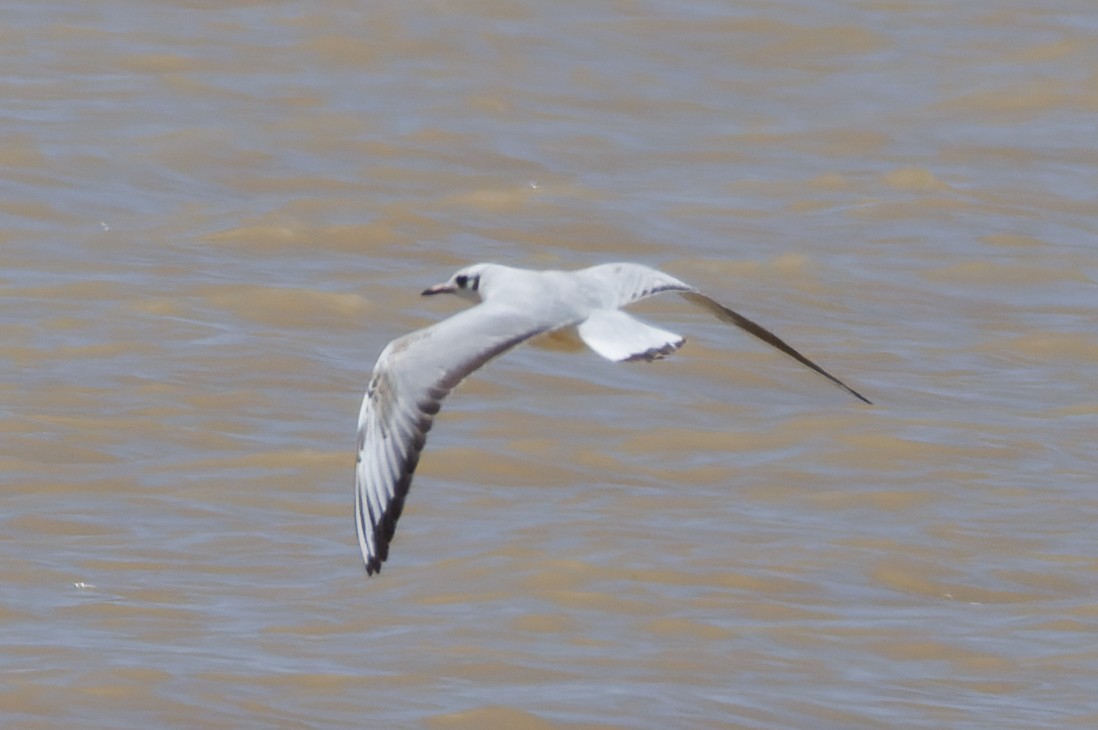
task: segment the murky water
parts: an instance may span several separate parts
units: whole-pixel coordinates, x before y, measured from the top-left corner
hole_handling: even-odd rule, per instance
[[[0,479],[0,720],[6,728],[176,727],[1089,728],[1098,724],[1098,462],[1093,444],[1098,431],[1098,20],[1091,2],[970,2],[320,3],[6,2],[0,34]],[[627,259],[662,267],[762,322],[877,402],[865,408],[811,373],[676,300],[645,302],[640,316],[689,338],[674,360],[618,367],[591,354],[523,349],[492,365],[455,392],[435,427],[385,571],[367,581],[359,561],[351,513],[355,416],[374,359],[389,339],[458,311],[458,301],[421,300],[416,293],[477,259],[559,269]]]

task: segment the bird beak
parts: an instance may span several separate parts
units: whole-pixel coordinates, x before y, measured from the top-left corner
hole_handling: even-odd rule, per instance
[[[421,292],[421,296],[428,296],[445,293],[453,293],[456,291],[456,287],[448,282],[446,283],[438,284],[430,287]]]

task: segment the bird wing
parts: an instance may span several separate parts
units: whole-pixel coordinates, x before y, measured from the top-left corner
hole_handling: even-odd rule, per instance
[[[671,291],[681,292],[696,291],[693,287],[660,271],[643,265],[632,263],[611,263],[591,267],[575,273],[588,282],[592,289],[597,289],[602,297],[602,306],[609,309],[617,309],[656,294]]]
[[[769,330],[718,302],[710,297],[696,290],[679,292],[688,301],[716,315],[718,319],[736,326],[789,356],[821,375],[863,402],[872,404],[867,398],[816,364]]]
[[[614,263],[591,267],[579,273],[603,288],[610,299],[604,306],[618,308],[662,292],[676,292],[692,303],[714,314],[720,320],[734,325],[791,357],[829,380],[863,402],[872,403],[868,399],[816,364],[769,330],[701,292],[694,287],[655,269],[634,263]]]
[[[368,575],[379,571],[385,559],[429,429],[443,399],[458,383],[481,366],[532,337],[572,322],[548,321],[509,305],[486,302],[390,342],[378,358],[361,407],[358,424],[358,452],[355,490],[357,535]]]

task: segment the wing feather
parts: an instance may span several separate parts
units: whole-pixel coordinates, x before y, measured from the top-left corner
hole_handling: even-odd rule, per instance
[[[657,294],[671,291],[680,292],[696,291],[693,287],[665,273],[643,265],[632,263],[610,263],[591,267],[576,273],[591,278],[607,298],[603,303],[604,307],[612,309],[620,308]]]
[[[379,571],[386,557],[427,436],[443,400],[463,379],[483,365],[534,336],[572,322],[545,321],[528,313],[487,302],[388,343],[378,360],[359,413],[355,495],[357,535],[368,575]]]
[[[865,403],[871,404],[870,400],[819,366],[787,343],[771,331],[695,289],[679,293],[686,299],[692,303],[711,312],[720,320],[734,325],[796,360],[805,366],[819,374]]]
[[[591,267],[579,273],[591,277],[606,290],[612,293],[612,300],[608,303],[614,307],[622,307],[653,295],[666,292],[676,292],[692,303],[711,312],[720,320],[734,325],[796,360],[829,380],[863,402],[872,404],[867,398],[816,364],[769,330],[709,297],[694,287],[655,269],[635,263],[615,263]]]

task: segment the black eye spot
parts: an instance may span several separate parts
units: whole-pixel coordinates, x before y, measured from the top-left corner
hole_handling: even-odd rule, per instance
[[[480,277],[481,276],[477,275],[472,278],[472,282],[471,287],[474,291],[478,290],[479,286]]]
[[[466,286],[469,278],[465,275],[460,275],[455,277],[455,283],[458,288],[464,289]]]

